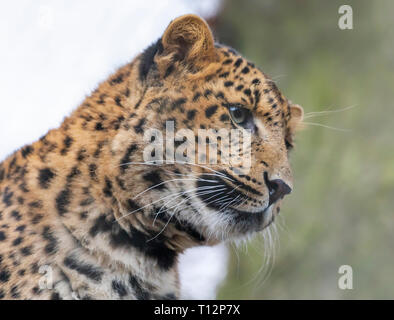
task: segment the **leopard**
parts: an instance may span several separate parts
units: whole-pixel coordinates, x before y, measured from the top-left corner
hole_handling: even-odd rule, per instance
[[[198,15],[188,14],[172,20],[159,39],[100,83],[58,127],[50,130],[36,142],[23,146],[0,163],[0,299],[59,300],[165,300],[180,299],[179,257],[187,249],[198,246],[209,246],[246,238],[259,233],[270,225],[279,212],[283,198],[293,190],[293,179],[288,152],[293,148],[295,133],[303,120],[303,108],[284,97],[272,79],[233,48],[216,42],[208,23]],[[154,139],[145,135],[152,128],[163,131],[170,122],[176,131],[187,129],[196,145],[211,146],[210,138],[221,129],[236,130],[245,135],[236,146],[249,135],[249,147],[242,151],[238,159],[247,152],[251,155],[249,166],[243,163],[182,161],[145,160]],[[200,139],[199,130],[209,130],[207,139]],[[220,150],[229,150],[229,143],[223,142]],[[188,142],[183,139],[174,143],[179,147]]]

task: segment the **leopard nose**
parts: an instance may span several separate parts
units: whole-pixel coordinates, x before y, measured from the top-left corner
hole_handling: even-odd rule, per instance
[[[268,175],[265,171],[264,175],[264,179],[269,191],[269,205],[270,205],[275,202],[279,199],[282,199],[285,195],[289,194],[292,190],[283,180],[279,179],[270,180],[268,179]]]

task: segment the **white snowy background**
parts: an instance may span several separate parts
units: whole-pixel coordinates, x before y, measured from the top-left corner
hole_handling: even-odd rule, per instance
[[[0,161],[19,147],[36,140],[50,129],[58,126],[64,117],[70,113],[95,87],[118,67],[127,62],[160,36],[170,21],[180,15],[187,13],[196,13],[206,17],[213,16],[219,9],[221,0],[156,0],[137,1],[133,0],[85,0],[81,1],[73,0],[63,1],[27,0],[9,1],[1,0],[0,5]],[[190,299],[214,299],[218,285],[225,278],[228,255],[227,249],[223,244],[212,248],[202,247],[188,250],[181,258],[180,262],[182,297]]]

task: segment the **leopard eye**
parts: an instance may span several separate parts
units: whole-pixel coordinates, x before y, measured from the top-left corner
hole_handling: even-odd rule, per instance
[[[247,109],[239,106],[231,106],[229,109],[232,120],[237,124],[244,127],[246,126],[248,122],[252,120],[252,116],[251,112]]]

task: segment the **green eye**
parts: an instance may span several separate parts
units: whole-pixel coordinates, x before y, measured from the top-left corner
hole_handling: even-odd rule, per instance
[[[249,110],[245,108],[237,106],[231,106],[229,109],[232,120],[237,124],[242,126],[246,126],[249,121],[252,121],[252,116]]]
[[[247,114],[246,109],[237,107],[231,107],[230,109],[230,113],[232,118],[235,123],[240,124],[244,122],[246,118]]]

